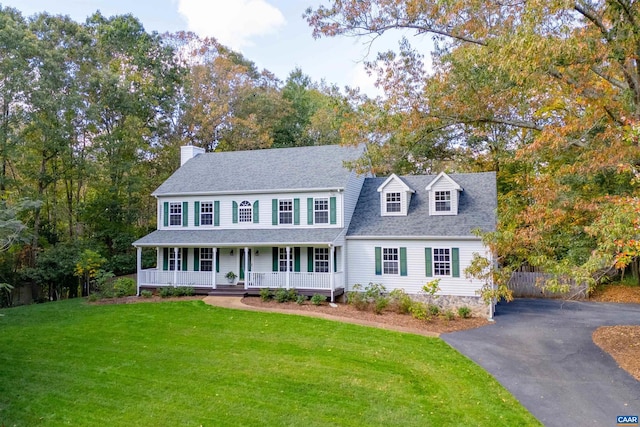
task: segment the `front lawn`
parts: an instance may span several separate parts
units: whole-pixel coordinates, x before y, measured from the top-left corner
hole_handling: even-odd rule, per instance
[[[339,425],[494,426],[539,425],[535,419],[488,374],[439,339],[387,331],[298,316],[231,310],[208,306],[199,301],[94,306],[80,299],[0,310],[0,426],[61,425],[184,426],[265,425],[316,426]]]

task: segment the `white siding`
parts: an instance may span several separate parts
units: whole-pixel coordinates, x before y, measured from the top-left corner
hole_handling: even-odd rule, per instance
[[[335,191],[323,191],[310,193],[286,193],[235,195],[206,196],[158,197],[158,229],[215,229],[278,228],[312,228],[316,227],[329,228],[340,228],[344,226],[344,217],[343,213],[344,205],[344,193]],[[311,198],[336,198],[336,224],[329,224],[307,225],[307,199]],[[300,225],[272,225],[272,199],[296,199],[300,200]],[[195,201],[204,202],[212,202],[219,201],[220,207],[220,225],[217,227],[213,225],[195,226]],[[188,202],[188,226],[172,226],[164,227],[164,202]],[[247,222],[241,222],[233,223],[233,202],[235,201],[238,205],[245,200],[253,205],[255,201],[259,201],[259,223]],[[348,197],[355,197],[350,193]]]
[[[352,172],[347,183],[345,191],[343,196],[344,200],[344,226],[346,230],[348,228],[360,194],[364,181],[364,176]]]
[[[363,287],[371,283],[382,283],[388,291],[398,288],[403,288],[408,294],[416,294],[421,291],[422,286],[438,277],[426,277],[425,270],[425,248],[459,248],[460,278],[440,277],[440,295],[469,296],[479,296],[476,292],[480,290],[483,284],[479,281],[465,278],[464,270],[469,266],[475,252],[488,257],[489,253],[480,240],[423,240],[363,240],[347,239],[347,290],[359,282]],[[375,249],[377,247],[407,247],[407,276],[393,275],[375,275]]]
[[[449,181],[445,178],[441,178],[431,187],[431,191],[429,193],[429,207],[430,215],[458,215],[458,199],[459,193]],[[451,195],[451,212],[436,212],[435,207],[435,191],[450,191]]]

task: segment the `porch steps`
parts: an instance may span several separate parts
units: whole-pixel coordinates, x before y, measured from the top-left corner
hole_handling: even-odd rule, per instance
[[[238,296],[243,297],[247,295],[248,293],[246,289],[244,289],[244,283],[239,283],[235,285],[217,285],[216,289],[208,291],[208,296]]]

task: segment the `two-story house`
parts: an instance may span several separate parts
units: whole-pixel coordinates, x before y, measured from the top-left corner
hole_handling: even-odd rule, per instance
[[[463,272],[475,252],[490,256],[481,239],[474,235],[473,230],[493,231],[496,223],[496,185],[494,173],[423,176],[366,177],[349,170],[344,164],[363,155],[363,149],[330,145],[235,152],[206,153],[195,146],[182,147],[180,168],[153,193],[157,200],[157,230],[133,243],[138,250],[138,290],[170,285],[194,287],[198,293],[216,292],[229,284],[228,276],[237,276],[231,283],[245,292],[257,294],[261,288],[293,288],[304,294],[322,293],[334,299],[356,284],[381,283],[389,290],[399,288],[416,295],[427,281],[440,278],[440,295],[463,299],[468,306],[478,301],[477,292],[482,284],[464,277]],[[141,248],[156,248],[156,268],[141,269]]]

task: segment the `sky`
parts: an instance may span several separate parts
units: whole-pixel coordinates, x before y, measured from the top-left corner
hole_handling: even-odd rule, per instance
[[[386,34],[376,40],[370,48],[367,39],[342,36],[331,38],[313,39],[312,30],[301,16],[309,6],[315,8],[324,2],[320,0],[53,0],[0,0],[1,6],[17,8],[26,18],[43,11],[56,15],[67,15],[77,22],[84,22],[86,18],[98,10],[105,16],[110,16],[130,13],[141,21],[147,31],[166,32],[191,31],[202,37],[212,36],[225,45],[241,53],[261,69],[267,69],[284,81],[292,70],[298,67],[317,82],[323,79],[330,84],[337,84],[341,89],[345,86],[358,87],[370,96],[381,94],[374,86],[374,78],[367,75],[362,61],[375,59],[376,52],[396,48],[402,33]]]

